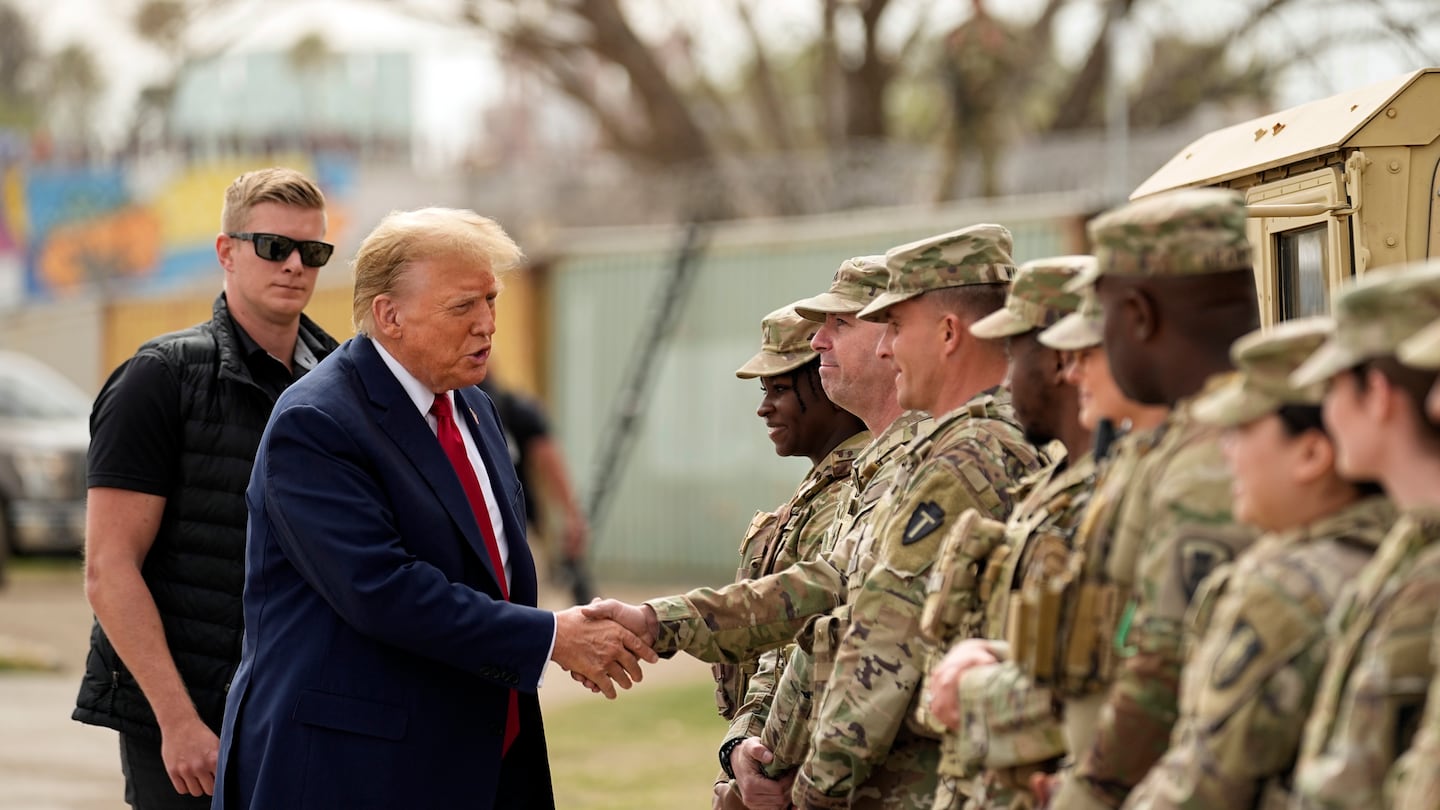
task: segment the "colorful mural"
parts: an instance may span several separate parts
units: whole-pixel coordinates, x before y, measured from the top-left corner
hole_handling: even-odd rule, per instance
[[[161,172],[130,167],[65,167],[10,165],[0,173],[0,258],[17,255],[22,269],[22,295],[29,300],[55,300],[98,289],[111,293],[144,293],[164,290],[217,271],[214,248],[224,190],[239,173],[267,165],[288,165],[316,178],[327,196],[330,240],[342,237],[347,219],[345,200],[353,191],[356,171],[352,160],[344,156],[307,157],[283,156],[264,160],[211,163]]]

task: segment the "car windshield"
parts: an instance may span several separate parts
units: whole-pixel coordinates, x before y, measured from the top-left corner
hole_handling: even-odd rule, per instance
[[[90,404],[84,395],[67,379],[47,367],[29,363],[0,363],[0,419],[60,419],[88,416]]]

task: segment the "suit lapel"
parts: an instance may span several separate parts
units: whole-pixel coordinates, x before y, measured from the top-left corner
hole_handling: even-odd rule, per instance
[[[487,472],[505,530],[511,573],[511,602],[532,605],[536,604],[537,588],[533,559],[527,546],[524,520],[512,507],[511,493],[514,487],[513,466],[504,437],[490,422],[480,423],[481,414],[489,417],[494,407],[483,401],[474,388],[456,389],[457,410],[475,442]]]
[[[500,575],[494,570],[477,522],[457,475],[424,417],[419,413],[412,400],[376,351],[370,339],[360,336],[355,339],[354,361],[371,402],[377,409],[377,423],[419,472],[496,584],[500,582]]]

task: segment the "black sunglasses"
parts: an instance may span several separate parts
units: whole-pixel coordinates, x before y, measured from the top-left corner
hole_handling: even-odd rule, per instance
[[[279,235],[264,233],[239,232],[226,234],[231,238],[252,241],[257,257],[271,261],[285,261],[298,247],[302,263],[306,266],[317,268],[324,266],[330,258],[334,250],[334,245],[319,241],[302,241]]]

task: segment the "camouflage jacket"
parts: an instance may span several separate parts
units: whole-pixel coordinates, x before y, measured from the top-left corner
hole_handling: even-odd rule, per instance
[[[1053,463],[1027,482],[1029,492],[1007,520],[1003,545],[993,553],[981,581],[986,638],[997,640],[992,648],[1003,658],[1015,649],[1034,650],[1036,637],[1053,644],[1055,613],[1044,612],[1047,587],[1067,563],[1071,541],[1095,483],[1093,457],[1087,454],[1067,466],[1063,444],[1049,451]],[[943,740],[939,771],[942,777],[964,777],[981,768],[998,771],[1041,762],[1063,754],[1062,734],[1049,689],[1035,686],[1014,663],[1006,660],[999,668],[965,678],[960,685],[961,727]],[[916,718],[925,721],[923,706]],[[997,796],[998,785],[986,792]]]
[[[852,465],[856,456],[870,441],[870,434],[863,430],[843,442],[812,468],[790,499],[775,512],[758,512],[741,542],[737,582],[753,579],[788,568],[792,563],[815,558],[821,553],[826,535],[833,529],[842,495],[849,484]],[[787,652],[782,648],[736,664],[719,663],[712,665],[717,687],[717,706],[722,717],[747,727],[750,712],[758,708],[747,703],[747,692],[751,680],[757,677],[772,684],[778,677],[777,670]]]
[[[1113,676],[1115,657],[1113,638],[1120,617],[1121,589],[1110,578],[1106,566],[1128,485],[1144,457],[1163,439],[1163,427],[1150,431],[1133,431],[1116,438],[1107,457],[1098,464],[1089,498],[1079,520],[1063,570],[1049,579],[1040,597],[1056,606],[1058,630],[1052,642],[1038,635],[1009,638],[1011,658],[1037,686],[1049,687],[1064,698],[1087,696],[1103,689]],[[1026,584],[1033,594],[1040,586],[1034,580]],[[1128,582],[1124,594],[1128,599]]]
[[[1005,547],[991,564],[998,565],[996,584],[985,603],[986,637],[1005,640],[1010,654],[1024,660],[1022,665],[1029,674],[1039,672],[1042,679],[1053,679],[1054,645],[1058,632],[1058,606],[1048,604],[1059,595],[1051,586],[1062,574],[1069,563],[1073,540],[1088,507],[1096,483],[1096,466],[1092,455],[1086,454],[1039,483],[1008,521]]]
[[[1231,520],[1230,476],[1219,449],[1220,429],[1191,419],[1188,400],[1173,407],[1153,449],[1138,464],[1134,476],[1127,481],[1115,533],[1106,560],[1106,575],[1122,592],[1131,592],[1114,639],[1120,659],[1089,744],[1074,752],[1077,766],[1052,803],[1059,810],[1096,806],[1118,807],[1167,749],[1177,712],[1179,675],[1182,662],[1182,631],[1186,610],[1201,581],[1218,566],[1228,562],[1252,543],[1255,533]]]
[[[1436,674],[1429,648],[1440,603],[1440,510],[1407,510],[1383,540],[1375,556],[1331,615],[1339,634],[1322,675],[1313,710],[1306,725],[1294,777],[1295,806],[1301,808],[1380,808],[1387,772],[1410,744],[1424,708],[1426,687]]]
[[[876,509],[876,519],[864,529],[872,535],[862,539],[850,567],[868,572],[857,587],[852,581],[848,624],[838,636],[833,673],[817,700],[811,750],[796,779],[792,798],[797,808],[929,808],[935,791],[938,741],[917,735],[904,726],[911,714],[928,648],[917,635],[926,579],[948,524],[970,509],[1000,520],[1012,507],[1008,486],[1043,464],[1043,457],[1023,438],[1004,389],[986,391],[937,421],[933,432],[908,446],[893,486]]]
[[[843,547],[826,549],[816,557],[759,578],[735,583],[719,589],[701,588],[676,596],[658,598],[646,602],[656,613],[660,629],[653,649],[664,657],[683,651],[703,661],[736,663],[789,642],[813,615],[827,612],[843,602],[844,587],[843,572],[848,565]],[[904,414],[859,455],[852,467],[852,476],[873,475],[884,460],[874,452],[877,445],[896,443],[920,434],[932,424],[926,414]],[[843,514],[854,509],[853,482],[838,508],[841,515],[825,544],[840,538],[850,522]]]
[[[1387,805],[1395,810],[1429,810],[1440,806],[1440,769],[1435,766],[1440,760],[1440,618],[1437,618],[1436,627],[1431,639],[1430,664],[1436,674],[1432,676],[1428,689],[1424,712],[1410,748],[1391,769],[1387,779],[1385,799]]]
[[[1384,497],[1370,497],[1301,529],[1266,536],[1232,565],[1210,578],[1191,607],[1191,622],[1201,624],[1199,640],[1181,675],[1180,714],[1167,753],[1127,800],[1128,808],[1177,808],[1250,807],[1268,793],[1267,802],[1282,803],[1284,791],[1331,644],[1325,623],[1341,592],[1369,560],[1397,515]]]
[[[798,767],[808,749],[814,668],[811,652],[817,624],[824,636],[831,615],[815,616],[800,634],[803,644],[791,648],[789,661],[773,688],[773,697],[752,692],[747,701],[769,706],[768,713],[753,715],[748,727],[743,730],[733,723],[727,739],[742,736],[759,736],[775,758],[767,770],[774,777]],[[929,432],[934,421],[921,412],[909,412],[898,418],[857,457],[853,470],[849,497],[840,506],[841,515],[830,542],[829,558],[837,568],[846,569],[856,543],[856,536],[869,522],[876,505],[892,484],[904,449],[914,439]]]

